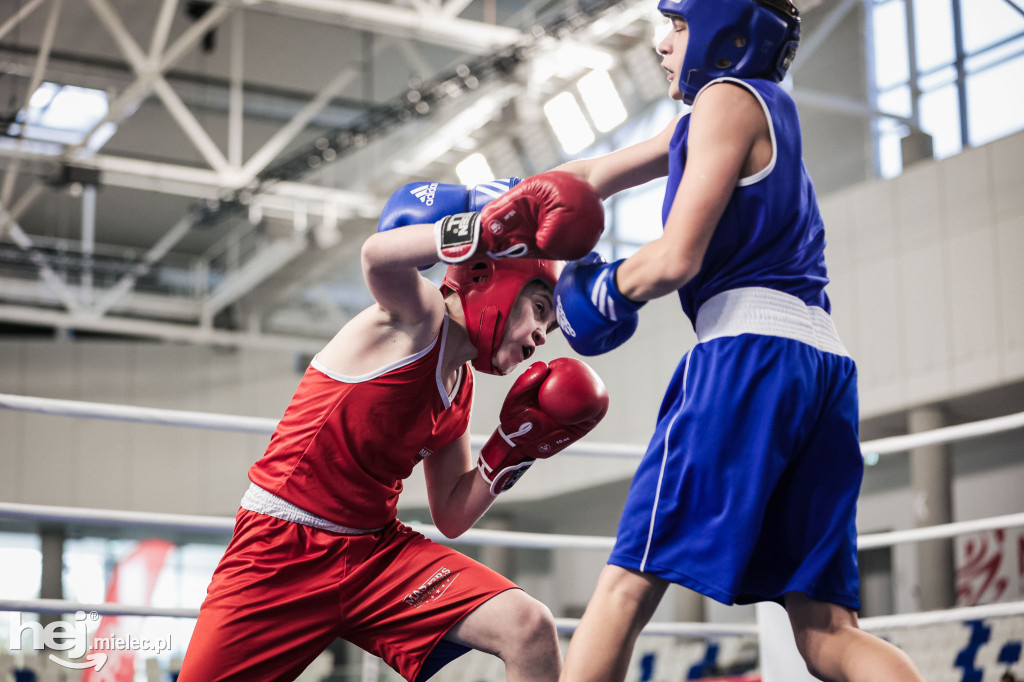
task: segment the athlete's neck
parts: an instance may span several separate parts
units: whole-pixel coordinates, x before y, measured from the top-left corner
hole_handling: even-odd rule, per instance
[[[444,299],[449,319],[449,325],[442,363],[442,370],[446,385],[450,382],[453,386],[457,377],[456,373],[460,367],[476,358],[478,353],[477,349],[468,336],[463,308],[457,295],[451,293]]]

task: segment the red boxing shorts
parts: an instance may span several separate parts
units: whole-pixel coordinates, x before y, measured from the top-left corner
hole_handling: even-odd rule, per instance
[[[235,533],[213,576],[179,676],[179,682],[213,682],[221,680],[290,680],[298,676],[335,638],[343,638],[380,657],[407,680],[422,680],[468,649],[457,645],[438,646],[445,634],[478,606],[500,593],[518,586],[485,566],[410,529],[396,519],[379,531],[362,535],[341,535],[241,509],[236,518]]]

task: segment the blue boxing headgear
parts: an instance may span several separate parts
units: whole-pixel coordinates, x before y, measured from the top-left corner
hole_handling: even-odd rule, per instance
[[[685,103],[691,103],[701,88],[713,79],[727,76],[743,78],[763,78],[779,81],[783,79],[794,58],[799,40],[800,26],[799,13],[789,0],[659,0],[658,8],[663,14],[680,16],[687,22],[689,35],[688,42],[677,84]]]

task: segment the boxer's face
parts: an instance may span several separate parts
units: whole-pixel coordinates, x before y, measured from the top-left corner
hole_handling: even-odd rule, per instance
[[[551,289],[541,282],[531,282],[523,290],[512,309],[509,321],[506,326],[503,340],[492,360],[492,364],[501,374],[507,374],[513,371],[519,363],[530,358],[535,352],[537,347],[544,344],[548,335],[557,327]]]
[[[665,36],[658,45],[658,51],[663,57],[661,64],[668,74],[669,86],[669,96],[673,99],[681,101],[684,97],[679,87],[680,73],[688,42],[688,27],[686,22],[682,17],[674,15],[666,15],[670,22],[670,26]]]

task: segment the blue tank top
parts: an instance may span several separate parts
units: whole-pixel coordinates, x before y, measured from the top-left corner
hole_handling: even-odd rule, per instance
[[[739,181],[714,232],[698,274],[678,291],[683,309],[693,323],[700,305],[716,294],[741,287],[765,287],[797,296],[807,304],[830,311],[830,304],[824,289],[828,281],[824,257],[824,229],[812,184],[804,166],[798,115],[794,102],[777,83],[768,80],[721,78],[708,84],[726,81],[746,87],[760,100],[768,119],[774,148],[772,161],[763,171]],[[687,113],[679,121],[670,144],[668,178],[662,213],[663,223],[667,220],[686,162],[690,117]]]

